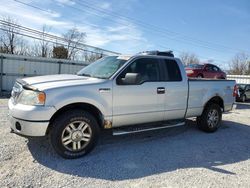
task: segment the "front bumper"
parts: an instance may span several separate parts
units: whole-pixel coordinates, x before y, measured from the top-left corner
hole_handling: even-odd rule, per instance
[[[13,131],[14,132],[20,135],[29,136],[45,136],[49,123],[49,121],[53,115],[56,111],[57,110],[53,107],[47,106],[33,106],[18,104],[14,104],[12,100],[13,99],[10,99],[8,104],[9,110],[9,121],[10,119],[11,126],[10,126]]]
[[[10,127],[13,132],[16,133],[20,135],[27,136],[35,136],[33,137],[40,136],[45,136],[46,134],[47,129],[49,124],[49,122],[41,122],[27,121],[18,119],[11,116],[9,116],[10,123],[11,123]]]

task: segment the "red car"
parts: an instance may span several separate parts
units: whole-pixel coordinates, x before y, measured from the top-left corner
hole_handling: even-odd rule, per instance
[[[220,68],[215,65],[211,64],[190,64],[185,67],[186,72],[188,77],[205,78],[225,79],[226,79],[226,73],[221,70]]]

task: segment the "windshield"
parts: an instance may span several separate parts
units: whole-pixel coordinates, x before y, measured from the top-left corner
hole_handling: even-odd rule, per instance
[[[77,73],[77,75],[84,76],[99,78],[103,79],[107,79],[111,77],[127,60],[125,59],[123,59],[118,56],[108,56],[106,57],[105,57],[96,61],[85,67]]]
[[[204,66],[205,65],[198,64],[191,64],[184,66],[187,68],[202,69]]]

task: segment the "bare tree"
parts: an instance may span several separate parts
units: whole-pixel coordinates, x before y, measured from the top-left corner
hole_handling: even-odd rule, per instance
[[[102,51],[97,51],[96,53],[94,52],[88,53],[90,52],[84,52],[84,58],[85,62],[86,62],[90,63],[95,61],[103,57],[104,56]]]
[[[229,61],[229,74],[233,74],[240,75],[249,74],[250,72],[250,68],[249,55],[248,55],[245,53],[240,53],[236,54],[232,59],[230,63]]]
[[[71,29],[67,32],[68,33],[63,34],[63,36],[67,43],[66,48],[68,52],[68,59],[74,59],[76,55],[76,54],[79,50],[80,45],[85,42],[86,33],[81,32],[75,27]]]
[[[20,55],[31,55],[32,53],[30,46],[27,40],[25,40],[22,38],[20,38],[20,40],[17,45],[15,50],[15,54]]]
[[[8,52],[6,48],[4,46],[0,46],[0,53],[7,53]]]
[[[36,41],[35,40],[34,49],[34,55],[36,56],[45,57],[49,57],[49,55],[51,48],[50,50],[50,45],[48,40],[46,40],[46,35],[49,31],[52,28],[47,26],[48,25],[44,25],[43,24],[42,29],[40,36],[40,40]]]
[[[4,25],[3,23],[0,27],[1,28],[0,39],[1,45],[0,45],[3,52],[11,54],[13,54],[15,53],[15,49],[20,39],[17,35],[19,32],[19,28],[17,24],[17,21],[9,17],[4,17],[2,20],[4,21]]]
[[[43,57],[47,57],[48,55],[49,42],[44,40],[46,39],[46,32],[48,32],[48,30],[52,29],[50,28],[49,28],[45,25],[43,25],[42,30],[42,34],[41,36],[42,40],[40,41],[41,49],[41,56]]]
[[[250,75],[250,59],[247,63],[248,71],[247,69],[246,75]]]
[[[182,52],[179,57],[180,57],[180,58],[182,61],[184,65],[194,64],[198,64],[200,61],[198,57],[198,56],[193,53],[186,52]]]

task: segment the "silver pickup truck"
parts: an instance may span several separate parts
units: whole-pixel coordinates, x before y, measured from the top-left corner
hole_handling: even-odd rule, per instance
[[[202,130],[208,132],[213,132],[217,130],[220,124],[223,112],[231,110],[234,102],[233,92],[234,92],[235,81],[223,80],[188,79],[182,63],[178,58],[174,58],[169,51],[165,53],[156,51],[157,52],[143,53],[132,56],[107,56],[91,64],[79,71],[77,75],[52,75],[26,78],[17,80],[13,88],[11,97],[8,104],[11,124],[11,131],[17,134],[25,136],[44,136],[49,135],[52,145],[58,154],[65,158],[77,158],[86,154],[92,150],[96,144],[101,130],[104,129],[112,129],[114,135],[118,135],[171,127],[185,125],[185,118],[197,117],[197,126]]]

